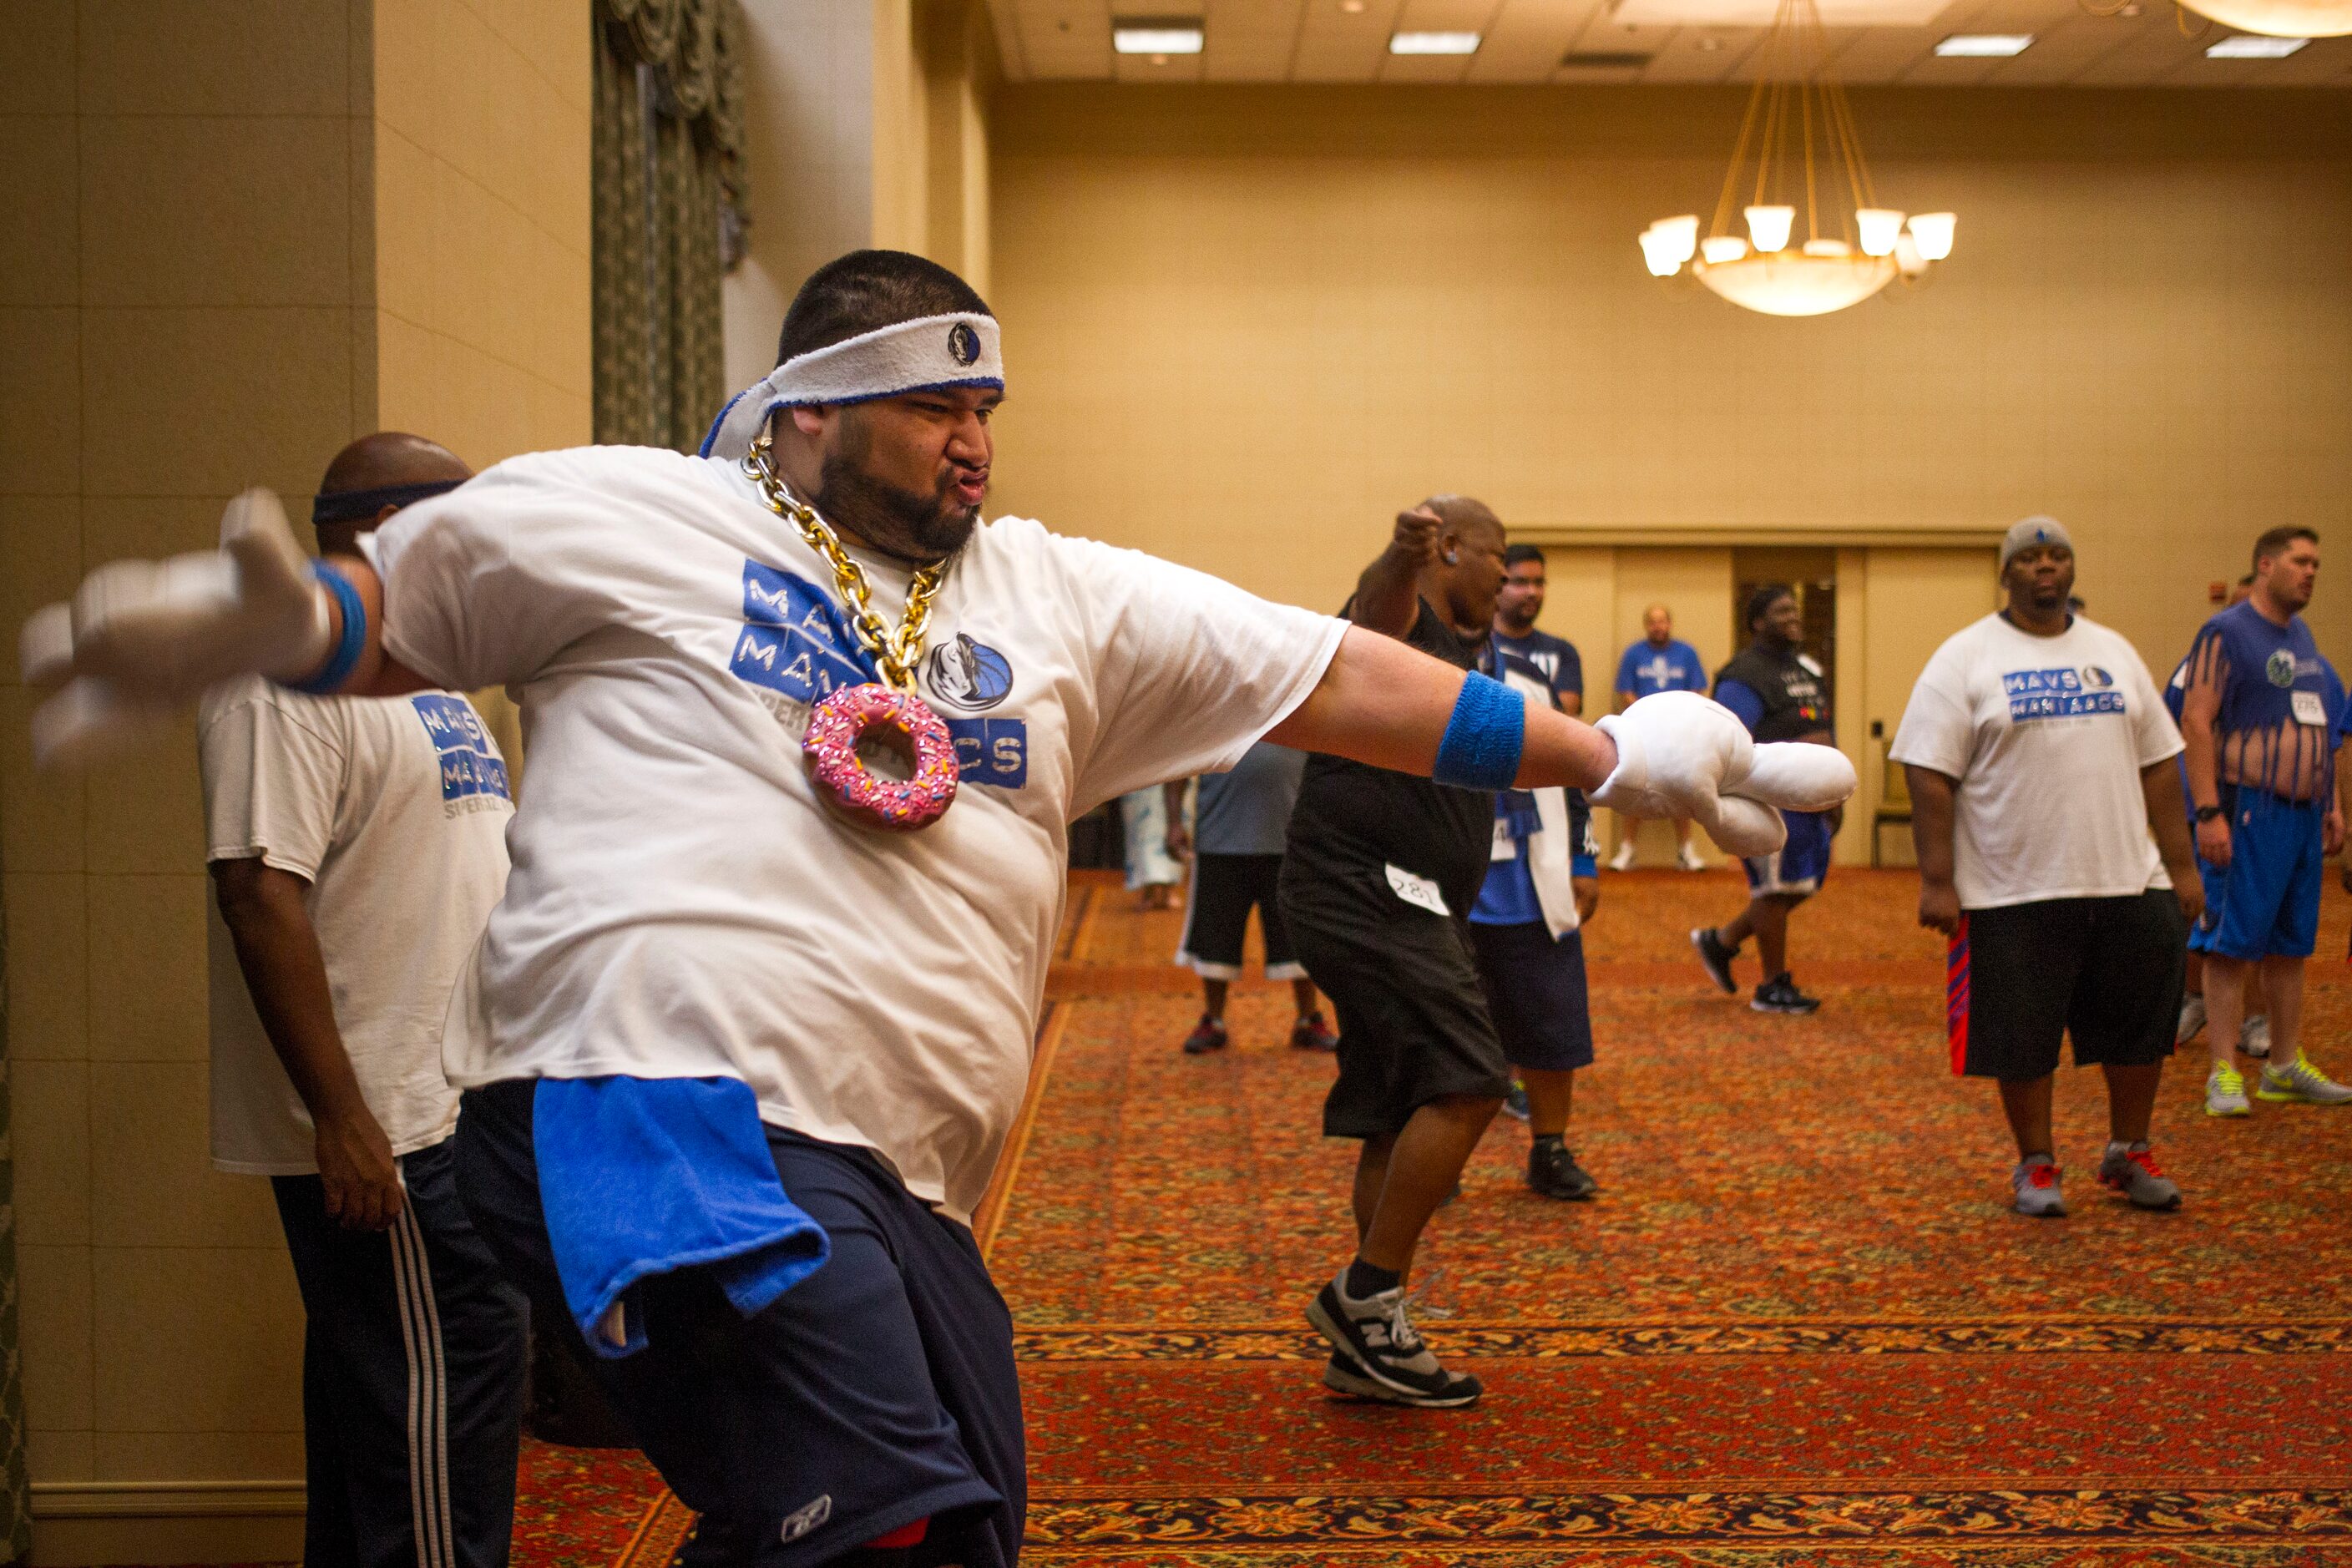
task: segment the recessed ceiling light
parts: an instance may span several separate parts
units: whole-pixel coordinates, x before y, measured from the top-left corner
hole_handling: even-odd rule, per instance
[[[1366,0],[1340,0],[1339,8],[1343,13],[1349,15],[1360,15],[1367,9]]]
[[[1937,45],[1934,53],[1940,57],[1979,58],[2009,58],[2021,54],[2034,42],[2033,35],[1955,34],[1947,37]]]
[[[1201,53],[1204,47],[1204,26],[1200,17],[1140,16],[1113,18],[1113,48],[1121,55],[1192,55]]]
[[[1480,45],[1481,34],[1470,31],[1400,31],[1391,35],[1388,51],[1393,55],[1422,55],[1459,56],[1474,54]]]
[[[2206,58],[2220,59],[2268,59],[2287,58],[2303,49],[2309,41],[2305,38],[2248,35],[2239,35],[2224,38],[2205,49]]]

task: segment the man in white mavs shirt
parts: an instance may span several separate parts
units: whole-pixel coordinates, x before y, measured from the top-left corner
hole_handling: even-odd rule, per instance
[[[455,983],[507,880],[504,831],[512,811],[503,758],[467,699],[451,689],[386,698],[307,696],[247,675],[208,691],[198,721],[210,866],[222,920],[211,931],[213,1153],[221,1170],[270,1176],[305,1307],[306,1563],[486,1568],[508,1561],[525,1352],[525,1303],[467,1216],[455,1188],[457,1093],[441,1068],[442,1026]],[[322,550],[342,554],[405,504],[456,489],[470,473],[454,455],[422,437],[384,432],[351,444],[328,468],[313,512]]]
[[[1011,1327],[968,1227],[1020,1103],[1065,883],[1068,821],[1130,788],[1231,765],[1259,738],[1486,786],[1595,785],[1600,805],[1699,818],[1738,852],[1767,853],[1782,831],[1769,804],[1827,805],[1853,779],[1772,757],[1728,713],[1685,694],[1586,727],[1391,640],[1147,557],[1007,518],[980,527],[1003,375],[997,321],[962,279],[909,254],[866,251],[820,268],[786,313],[777,371],[724,410],[700,458],[644,448],[590,448],[515,459],[395,521],[369,561],[341,559],[314,583],[290,564],[272,501],[255,491],[232,507],[225,555],[104,570],[26,626],[27,673],[68,684],[36,717],[36,748],[52,761],[95,754],[143,710],[236,668],[341,691],[519,686],[533,754],[530,794],[511,831],[515,868],[451,1017],[447,1068],[467,1092],[458,1139],[467,1204],[540,1308],[572,1319],[650,1458],[701,1521],[688,1558],[698,1563],[999,1565],[1018,1556],[1026,1480]],[[961,658],[909,657],[961,761],[961,791],[919,832],[883,833],[845,818],[814,784],[801,743],[819,704],[885,667],[843,607],[864,602],[893,638],[918,582],[930,586],[925,645]]]

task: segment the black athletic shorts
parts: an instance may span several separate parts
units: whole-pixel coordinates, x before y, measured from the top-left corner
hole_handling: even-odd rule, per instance
[[[1236,855],[1200,853],[1197,858],[1177,961],[1207,979],[1231,981],[1241,975],[1247,921],[1253,906],[1258,910],[1265,949],[1265,973],[1270,980],[1295,980],[1307,974],[1296,956],[1277,907],[1277,886],[1284,857],[1277,854]]]
[[[1503,1097],[1511,1089],[1509,1068],[1489,1015],[1465,921],[1412,906],[1361,874],[1305,873],[1288,868],[1280,884],[1281,912],[1297,952],[1315,983],[1332,1004],[1339,1028],[1338,1077],[1324,1107],[1324,1135],[1362,1139],[1396,1134],[1421,1105],[1451,1096]]]
[[[1492,1021],[1508,1062],[1522,1069],[1572,1070],[1591,1066],[1595,1060],[1580,930],[1555,941],[1546,922],[1493,925],[1474,922],[1469,926]]]
[[[1026,1509],[1024,1431],[1009,1312],[990,1279],[970,1229],[930,1212],[867,1151],[822,1142],[770,1126],[767,1139],[786,1194],[828,1233],[829,1260],[761,1311],[744,1318],[705,1268],[688,1267],[635,1286],[647,1343],[625,1358],[590,1357],[577,1346],[666,1482],[702,1519],[680,1562],[779,1568],[822,1563],[925,1517],[931,1523],[911,1563],[1001,1568],[1017,1557]],[[465,1092],[457,1135],[459,1191],[475,1224],[538,1312],[573,1333],[545,1227],[533,1142],[534,1081],[518,1079]]]
[[[1965,911],[1948,949],[1948,1024],[1953,1073],[2012,1081],[2035,1079],[2052,1074],[2059,1064],[2062,1035],[2071,1037],[2075,1065],[2147,1065],[2171,1056],[2184,984],[2187,926],[2176,895],[2165,889],[2131,896],[2066,899]]]

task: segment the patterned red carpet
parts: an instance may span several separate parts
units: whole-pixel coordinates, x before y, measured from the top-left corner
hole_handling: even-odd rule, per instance
[[[1475,1410],[1441,1415],[1367,1408],[1327,1396],[1302,1304],[1347,1255],[1347,1147],[1316,1135],[1328,1060],[1284,1049],[1287,994],[1257,983],[1236,993],[1231,1052],[1189,1060],[1174,1049],[1195,1009],[1189,978],[1167,966],[1179,917],[1133,913],[1127,894],[1087,879],[1075,889],[1028,1130],[980,1226],[1020,1328],[1033,1460],[1029,1562],[1144,1568],[1292,1568],[1307,1563],[1995,1565],[2352,1563],[2352,1112],[2261,1104],[2250,1121],[2217,1124],[2199,1113],[2201,1043],[2166,1084],[2157,1149],[2189,1193],[2181,1213],[2144,1215],[2104,1198],[2089,1179],[2105,1128],[2095,1079],[2061,1079],[2061,1143],[2073,1217],[2031,1223],[2006,1210],[2009,1148],[1988,1090],[1947,1076],[1939,943],[1912,924],[1909,875],[1842,872],[1794,926],[1798,978],[1828,1000],[1812,1020],[1759,1016],[1704,985],[1683,933],[1737,907],[1733,878],[1648,872],[1612,878],[1591,941],[1601,1061],[1580,1086],[1574,1143],[1604,1188],[1593,1205],[1549,1205],[1518,1185],[1525,1131],[1499,1120],[1418,1265],[1419,1318],[1442,1353],[1472,1361],[1491,1392]],[[537,1566],[659,1563],[688,1521],[633,1461],[533,1452],[517,1560]],[[2352,1074],[2352,975],[2340,962],[2352,903],[2330,891],[2308,1036],[2322,1064]]]

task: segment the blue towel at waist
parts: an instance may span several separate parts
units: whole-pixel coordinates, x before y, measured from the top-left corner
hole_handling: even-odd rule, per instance
[[[533,1137],[543,1213],[567,1306],[592,1350],[607,1358],[631,1354],[646,1343],[638,1312],[623,1308],[624,1342],[616,1344],[600,1325],[631,1286],[646,1277],[707,1264],[737,1310],[751,1316],[824,1264],[830,1251],[823,1227],[789,1200],[777,1175],[755,1097],[747,1084],[725,1078],[655,1079],[615,1077],[540,1080],[533,1100]]]

